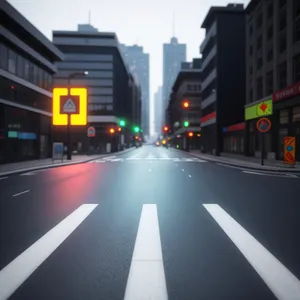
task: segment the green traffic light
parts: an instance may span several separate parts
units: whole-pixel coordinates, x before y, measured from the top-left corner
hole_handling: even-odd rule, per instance
[[[134,132],[138,133],[140,130],[141,129],[137,126],[135,127],[134,128]]]
[[[189,122],[188,121],[184,121],[184,127],[188,127],[189,126]]]
[[[120,120],[119,124],[121,124],[119,125],[123,127],[127,124],[126,123],[124,120]]]

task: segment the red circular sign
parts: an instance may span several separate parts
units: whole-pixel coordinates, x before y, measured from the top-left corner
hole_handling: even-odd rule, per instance
[[[91,127],[88,128],[87,133],[88,137],[95,137],[96,133],[96,132],[95,128],[91,126]]]
[[[258,120],[256,126],[257,126],[257,130],[263,133],[267,132],[269,131],[271,127],[271,123],[269,119],[265,118],[262,118]]]

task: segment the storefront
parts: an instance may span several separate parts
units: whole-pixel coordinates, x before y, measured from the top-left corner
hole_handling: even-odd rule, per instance
[[[282,90],[273,93],[273,102],[274,112],[278,120],[278,131],[277,133],[278,141],[277,145],[278,159],[283,159],[283,141],[285,136],[291,136],[296,138],[296,161],[300,161],[300,81]]]
[[[42,115],[38,113],[15,107],[2,104],[0,104],[0,116],[1,114],[0,123],[0,163],[4,163],[15,162],[34,159],[45,158],[51,156],[51,151],[49,146],[51,142],[50,140],[51,118],[50,116]]]
[[[222,132],[223,130],[223,151],[227,153],[242,154],[244,154],[244,138],[245,134],[244,133],[245,127],[245,123],[243,122],[244,123],[240,123],[232,125],[227,127],[223,127]]]
[[[256,125],[259,118],[266,117],[271,121],[272,126],[270,131],[264,134],[264,140],[265,158],[275,158],[275,152],[274,141],[276,141],[272,138],[277,130],[276,122],[277,122],[273,115],[273,103],[271,98],[266,98],[246,106],[245,107],[245,155],[258,157],[261,155],[262,139],[261,133],[257,130]]]

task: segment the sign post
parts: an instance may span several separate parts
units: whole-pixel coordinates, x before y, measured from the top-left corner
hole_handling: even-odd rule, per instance
[[[269,131],[271,127],[271,123],[269,119],[265,118],[262,118],[258,120],[256,125],[259,132],[261,132],[261,165],[264,165],[264,143],[265,145],[264,137],[264,133],[265,133]]]
[[[284,140],[284,163],[289,164],[294,166],[295,164],[295,137],[285,137]]]
[[[87,122],[87,88],[53,88],[53,125],[67,126],[67,145],[68,149],[67,155],[67,159],[71,160],[72,151],[71,146],[71,126],[86,126]]]

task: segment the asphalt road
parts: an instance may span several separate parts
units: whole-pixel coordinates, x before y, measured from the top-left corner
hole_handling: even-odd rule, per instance
[[[8,299],[102,299],[107,300],[118,299],[133,300],[198,299],[211,300],[272,299],[289,300],[300,299],[300,244],[299,239],[300,217],[300,178],[268,173],[247,173],[240,169],[225,167],[190,156],[186,153],[171,149],[144,146],[123,154],[118,154],[89,163],[52,169],[0,178],[0,300]]]

